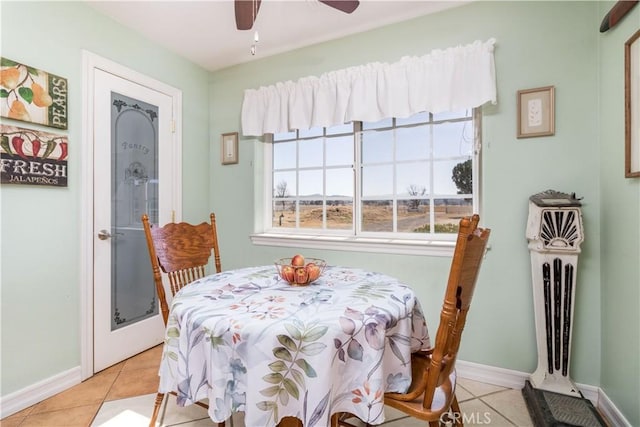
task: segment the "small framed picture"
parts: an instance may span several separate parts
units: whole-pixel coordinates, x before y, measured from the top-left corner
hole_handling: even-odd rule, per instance
[[[517,109],[518,113],[517,134],[517,138],[523,138],[555,135],[554,86],[543,87],[517,91]]]
[[[224,165],[230,164],[234,164],[238,163],[238,132],[234,132],[232,133],[225,133],[221,135],[221,163]]]
[[[640,29],[625,43],[625,178],[636,178],[640,177]]]

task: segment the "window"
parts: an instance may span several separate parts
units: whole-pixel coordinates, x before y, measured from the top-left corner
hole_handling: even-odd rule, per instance
[[[328,128],[316,128],[273,135],[265,163],[265,172],[271,188],[268,192],[264,230],[271,235],[311,237],[337,241],[418,244],[426,245],[454,241],[460,217],[478,212],[478,190],[480,109],[442,114],[420,113],[405,119],[390,118],[374,123],[356,122]]]

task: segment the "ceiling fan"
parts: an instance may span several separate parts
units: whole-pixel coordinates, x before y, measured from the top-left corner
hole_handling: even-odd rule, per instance
[[[262,0],[234,0],[236,25],[238,30],[248,30],[252,28],[258,13],[260,6]],[[350,14],[358,7],[360,2],[356,0],[317,0],[321,3],[338,10]]]

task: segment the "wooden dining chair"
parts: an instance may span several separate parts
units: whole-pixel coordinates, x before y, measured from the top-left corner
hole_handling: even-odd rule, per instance
[[[179,223],[169,223],[162,227],[150,224],[148,214],[143,214],[142,220],[153,273],[153,277],[158,297],[163,320],[166,326],[169,313],[169,308],[163,283],[163,276],[167,277],[170,292],[173,298],[175,293],[195,280],[204,277],[213,251],[215,268],[217,273],[221,272],[220,254],[217,237],[215,213],[210,213],[210,223],[205,222],[195,225],[183,222]],[[155,427],[156,420],[165,395],[159,392],[156,398],[152,416],[149,425]],[[207,409],[208,405],[202,402],[195,403]],[[223,422],[218,426],[224,426]]]
[[[431,427],[439,426],[441,421],[447,420],[452,421],[454,425],[462,426],[462,416],[455,394],[455,386],[456,380],[455,365],[462,333],[490,233],[489,229],[478,228],[479,215],[462,218],[459,224],[459,229],[451,266],[434,347],[428,351],[423,351],[412,354],[412,383],[406,393],[384,393],[384,404],[394,408],[411,416],[428,422]],[[353,415],[348,414],[338,416],[337,425],[344,426],[353,426],[347,420]]]

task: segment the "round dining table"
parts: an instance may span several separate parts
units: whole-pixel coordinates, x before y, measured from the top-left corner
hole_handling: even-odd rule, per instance
[[[183,406],[208,398],[210,418],[216,422],[226,421],[235,411],[243,411],[247,427],[276,426],[285,417],[297,417],[305,427],[329,426],[332,413],[348,412],[371,424],[381,424],[384,420],[384,392],[405,392],[411,381],[411,352],[430,349],[429,333],[420,304],[411,287],[390,276],[357,268],[327,266],[320,278],[306,286],[292,286],[280,278],[274,264],[233,270],[210,275],[191,283],[176,293],[171,303],[160,369],[160,392],[176,392],[178,405]]]

